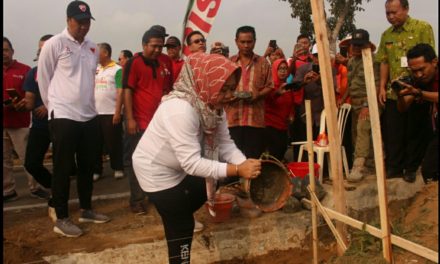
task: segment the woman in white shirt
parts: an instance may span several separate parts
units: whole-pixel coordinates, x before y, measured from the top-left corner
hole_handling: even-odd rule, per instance
[[[135,173],[141,187],[148,195],[150,201],[154,204],[162,219],[168,244],[169,263],[181,263],[190,261],[190,252],[194,226],[194,219],[193,215],[207,200],[211,214],[215,214],[213,208],[216,180],[230,176],[240,176],[246,178],[255,178],[261,173],[261,164],[259,160],[246,158],[236,146],[230,137],[227,124],[226,116],[223,110],[224,105],[236,99],[233,94],[240,79],[241,69],[236,65],[223,56],[215,54],[209,55],[202,53],[196,53],[189,56],[184,65],[172,92],[164,97],[151,122],[142,137],[133,155],[133,165]]]

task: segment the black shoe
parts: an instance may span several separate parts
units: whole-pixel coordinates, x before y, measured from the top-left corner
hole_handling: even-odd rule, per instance
[[[14,191],[12,194],[6,195],[3,196],[3,202],[9,202],[14,201],[18,199],[18,196],[15,190]]]
[[[31,197],[40,199],[45,200],[49,200],[51,195],[50,194],[50,193],[40,188],[39,188],[34,191],[33,191],[30,193]]]
[[[411,183],[415,182],[416,178],[416,172],[410,171],[405,171],[405,175],[404,173],[403,179],[407,182]]]
[[[387,179],[396,178],[400,178],[404,175],[401,174],[403,174],[401,170],[389,169],[387,169],[386,172],[386,177]]]

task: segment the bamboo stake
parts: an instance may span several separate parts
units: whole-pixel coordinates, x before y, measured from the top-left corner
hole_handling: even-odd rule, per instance
[[[330,63],[331,63],[329,48],[329,44],[327,32],[326,20],[324,12],[324,5],[323,0],[311,0],[312,13],[315,35],[317,41],[322,88],[327,121],[327,129],[329,142],[331,173],[333,181],[333,189],[335,209],[342,214],[346,214],[346,201],[342,170],[342,157],[341,144],[338,131],[336,114],[337,114],[335,95],[335,91],[333,83],[333,77]],[[336,226],[339,233],[345,241],[347,235],[346,228],[343,223],[337,221]],[[343,255],[344,251],[341,247],[338,247],[338,255]]]
[[[375,82],[374,78],[372,53],[370,48],[362,49],[362,54],[368,101],[373,143],[378,191],[380,218],[382,232],[383,256],[388,263],[393,263],[392,254],[392,249],[390,237],[390,229],[388,217],[388,212],[386,186],[386,182],[384,170],[384,161],[382,149],[382,141],[379,115]]]
[[[399,247],[417,255],[425,258],[436,263],[439,263],[438,253],[430,249],[395,235],[391,234],[391,243]],[[349,225],[359,230],[365,231],[374,236],[378,238],[382,238],[382,230],[375,227],[362,222],[328,208],[324,207],[323,208],[326,212],[330,218],[344,223]],[[305,198],[301,200],[310,204],[314,204],[309,200]]]
[[[331,219],[322,205],[316,196],[316,195],[313,191],[312,193],[310,186],[307,186],[307,190],[308,190],[311,196],[313,203],[311,204],[316,204],[320,212],[323,216],[330,229],[334,235],[339,246],[345,251],[347,250],[347,247],[344,241],[337,230],[336,229]]]
[[[312,125],[311,100],[305,100],[306,119],[307,131],[307,146],[308,152],[309,174],[309,179],[311,191],[315,193],[315,186],[314,163],[313,140]],[[318,264],[318,244],[317,221],[317,208],[315,203],[312,203],[311,209],[312,213],[312,228],[313,250],[313,263]]]

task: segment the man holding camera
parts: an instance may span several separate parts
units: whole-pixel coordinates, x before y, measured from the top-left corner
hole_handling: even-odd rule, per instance
[[[413,107],[423,107],[425,111],[428,109],[429,113],[417,117],[421,125],[411,128],[420,133],[424,143],[417,146],[416,152],[420,158],[424,154],[422,166],[422,175],[425,182],[429,179],[438,180],[438,139],[437,135],[438,119],[437,115],[438,111],[438,59],[433,48],[428,44],[423,43],[415,46],[407,52],[408,65],[412,75],[413,83],[409,84],[397,80],[401,88],[398,94],[398,102],[397,106],[399,111],[404,112]],[[426,144],[431,137],[432,139],[427,148]],[[432,138],[432,132],[436,135]]]
[[[410,18],[408,14],[409,8],[408,0],[387,0],[385,4],[386,14],[387,19],[392,26],[387,29],[382,35],[376,58],[377,61],[381,63],[380,70],[380,87],[378,97],[380,104],[385,106],[383,117],[383,126],[386,160],[387,178],[401,177],[402,173],[404,180],[411,182],[415,182],[416,171],[421,161],[420,150],[417,148],[422,145],[424,140],[422,131],[417,128],[420,121],[419,117],[427,114],[428,109],[422,105],[415,104],[406,111],[402,113],[397,110],[397,94],[391,87],[391,81],[409,75],[408,64],[406,55],[407,51],[419,43],[427,43],[434,47],[434,38],[432,28],[427,22]]]

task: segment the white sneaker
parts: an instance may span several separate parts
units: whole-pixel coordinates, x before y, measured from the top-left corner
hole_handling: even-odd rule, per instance
[[[194,232],[194,233],[202,231],[204,229],[204,225],[200,222],[196,220],[195,219]]]
[[[94,173],[93,176],[93,181],[97,181],[100,177],[101,175],[97,173]]]
[[[122,170],[116,170],[114,173],[114,178],[116,179],[120,179],[124,177],[124,174]]]
[[[57,219],[56,212],[54,207],[50,207],[49,205],[48,210],[48,215],[50,219],[51,219],[53,223],[55,223]]]

